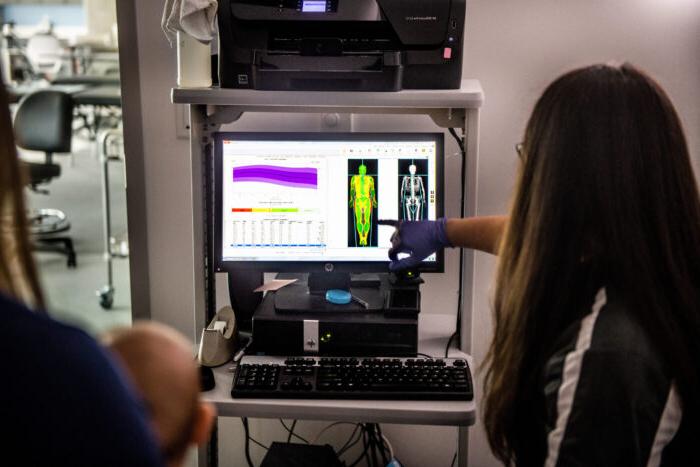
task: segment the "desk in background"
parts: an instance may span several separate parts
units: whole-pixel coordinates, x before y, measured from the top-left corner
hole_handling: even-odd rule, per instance
[[[119,84],[100,84],[93,86],[88,86],[72,94],[74,100],[77,105],[85,105],[105,107],[121,107],[121,92]]]
[[[57,77],[51,81],[51,85],[68,85],[79,84],[89,86],[108,85],[119,86],[120,81],[118,76],[109,76],[87,75],[75,75],[71,76],[65,76]]]
[[[87,79],[63,79],[51,84],[44,82],[35,82],[7,87],[9,103],[12,104],[19,102],[21,98],[30,93],[42,90],[52,90],[61,91],[70,94],[73,98],[76,105],[84,105],[110,107],[121,107],[121,91],[119,82],[110,78],[102,80],[97,80],[94,76]]]
[[[26,95],[42,90],[55,90],[64,92],[69,94],[72,96],[81,91],[85,91],[89,87],[84,84],[70,83],[51,85],[44,81],[36,81],[12,86],[6,86],[9,104],[16,104]]]

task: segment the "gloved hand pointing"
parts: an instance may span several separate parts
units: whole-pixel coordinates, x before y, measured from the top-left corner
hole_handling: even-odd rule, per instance
[[[452,246],[447,236],[446,227],[447,218],[441,218],[436,221],[413,221],[379,220],[378,224],[392,226],[397,229],[391,237],[392,247],[389,252],[389,257],[391,261],[389,268],[393,271],[415,267],[419,265],[425,258],[443,248]],[[402,259],[398,259],[400,252],[410,255]]]

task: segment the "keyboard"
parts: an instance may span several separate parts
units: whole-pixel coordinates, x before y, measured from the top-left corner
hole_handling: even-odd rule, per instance
[[[465,359],[381,358],[324,357],[276,357],[244,356],[235,370],[231,395],[235,398],[334,399],[429,400],[443,401],[448,400],[473,400],[473,387],[469,365]]]

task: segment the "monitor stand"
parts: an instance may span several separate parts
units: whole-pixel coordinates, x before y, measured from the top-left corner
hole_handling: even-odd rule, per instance
[[[321,273],[317,272],[313,272],[308,275],[308,281],[309,292],[319,294],[331,289],[348,290],[352,288],[380,288],[382,280],[379,273],[365,273],[325,272]]]
[[[342,272],[325,272],[321,273],[313,272],[308,275],[307,283],[308,285],[308,292],[311,294],[324,294],[329,290],[335,289],[342,290],[350,290],[351,286],[351,277],[350,273]]]

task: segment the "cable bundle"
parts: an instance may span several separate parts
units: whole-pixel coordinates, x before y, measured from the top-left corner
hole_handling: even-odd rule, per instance
[[[287,443],[291,443],[293,436],[306,444],[316,444],[320,437],[331,428],[340,425],[354,425],[354,428],[346,442],[336,452],[339,459],[362,441],[363,450],[359,457],[348,463],[343,463],[348,467],[358,466],[364,458],[368,467],[385,467],[389,465],[401,465],[395,458],[392,446],[386,436],[382,434],[380,425],[375,423],[364,423],[334,422],[323,428],[313,439],[311,443],[307,440],[294,432],[297,423],[295,419],[290,427],[280,418],[281,423],[288,434]],[[242,418],[245,435],[245,456],[249,467],[254,467],[250,453],[250,446],[251,442],[266,450],[269,448],[251,437],[247,418]]]

